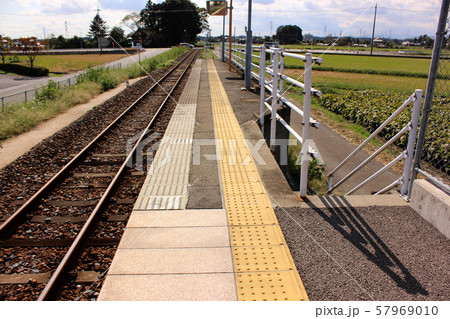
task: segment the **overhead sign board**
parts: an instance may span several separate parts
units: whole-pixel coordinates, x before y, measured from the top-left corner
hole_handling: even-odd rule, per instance
[[[209,15],[214,16],[223,16],[227,15],[227,9],[228,5],[227,1],[220,0],[216,0],[214,1],[207,1],[207,11]]]

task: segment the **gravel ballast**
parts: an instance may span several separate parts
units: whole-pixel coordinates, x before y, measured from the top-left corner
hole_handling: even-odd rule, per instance
[[[450,300],[450,241],[443,235],[408,207],[377,207],[359,208],[348,207],[342,208],[277,208],[276,213],[285,237],[310,299],[317,300]]]

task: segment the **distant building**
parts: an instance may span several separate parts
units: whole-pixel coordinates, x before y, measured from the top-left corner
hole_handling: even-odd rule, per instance
[[[382,39],[378,37],[377,38],[373,40],[373,45],[378,48],[381,48],[386,46],[386,44],[385,40]]]
[[[403,43],[402,41],[402,46],[421,46],[421,43],[410,42],[408,41],[404,41]]]

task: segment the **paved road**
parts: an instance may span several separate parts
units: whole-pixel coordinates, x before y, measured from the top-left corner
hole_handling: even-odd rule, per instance
[[[81,72],[77,72],[58,77],[49,77],[37,78],[15,75],[0,74],[0,98],[3,97],[15,94],[22,93],[27,90],[31,90],[38,87],[44,86],[50,80],[57,82],[63,81],[73,77]],[[124,67],[138,62],[139,58],[138,54],[104,64],[104,66],[111,66],[120,63]],[[169,48],[161,48],[159,49],[147,49],[140,54],[141,60],[155,56],[169,50]],[[22,99],[24,95],[22,95],[16,98]]]

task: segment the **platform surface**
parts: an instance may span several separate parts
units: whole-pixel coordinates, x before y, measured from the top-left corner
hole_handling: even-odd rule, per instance
[[[200,60],[195,65],[169,124],[133,210],[99,296],[98,300],[307,300],[308,298],[287,246],[255,163],[213,62]],[[197,195],[189,191],[198,179],[192,180],[201,170],[202,165],[193,161],[193,142],[194,132],[210,137],[206,143],[214,147],[215,157],[210,165],[217,177],[211,176],[220,188],[219,200],[222,209],[187,209],[188,197]],[[195,120],[200,84],[203,80],[209,83],[209,131]]]

